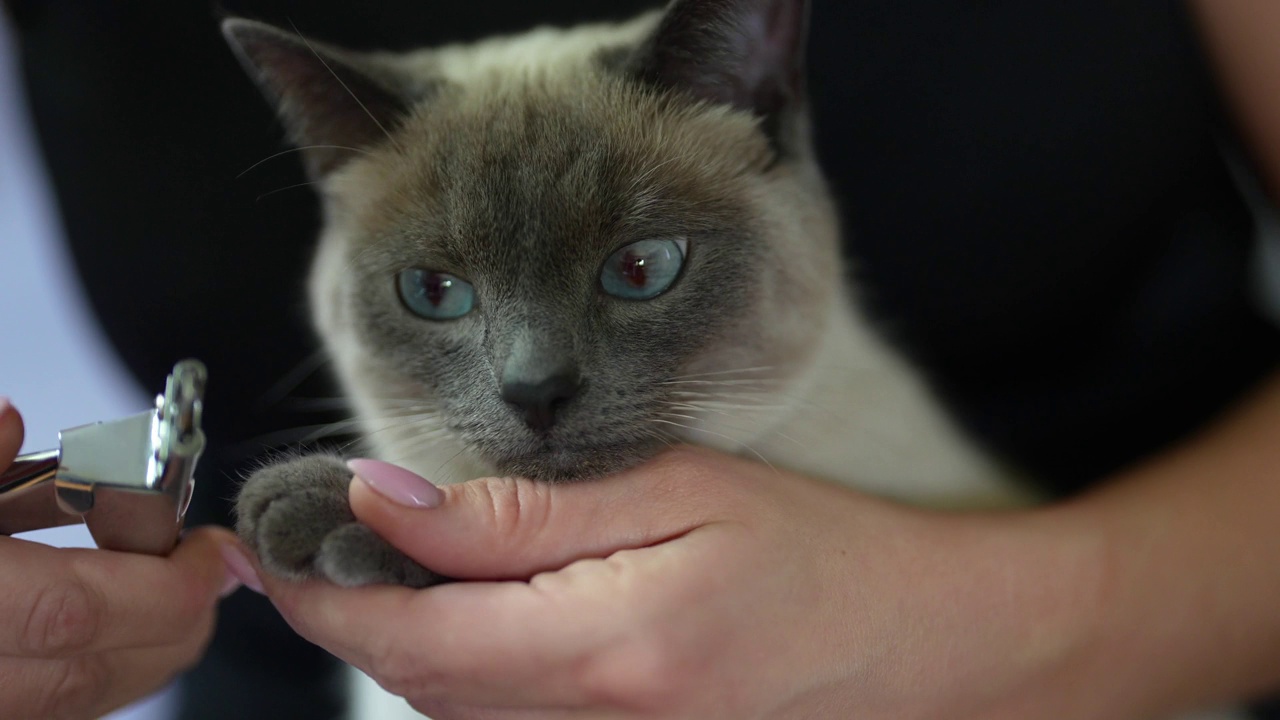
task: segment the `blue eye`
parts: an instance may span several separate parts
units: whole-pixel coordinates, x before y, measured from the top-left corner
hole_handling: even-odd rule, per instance
[[[471,284],[453,275],[423,269],[410,269],[400,272],[397,279],[399,294],[406,307],[415,314],[427,319],[441,321],[458,319],[471,312],[475,304],[475,291]]]
[[[687,250],[687,241],[683,239],[642,240],[621,249],[605,262],[601,275],[602,288],[609,294],[620,299],[633,300],[649,300],[657,297],[670,288],[679,276]]]

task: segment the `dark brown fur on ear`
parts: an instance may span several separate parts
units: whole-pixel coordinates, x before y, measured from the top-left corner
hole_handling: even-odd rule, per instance
[[[292,141],[302,148],[307,170],[313,179],[321,178],[351,158],[354,151],[388,140],[390,132],[408,110],[412,99],[393,69],[373,58],[305,39],[300,34],[255,21],[233,18],[222,22],[222,32],[250,73],[277,108],[287,128]]]
[[[762,118],[764,130],[782,151],[796,144],[794,116],[803,113],[805,101],[805,56],[810,0],[674,0],[649,40],[640,48],[632,67],[641,81],[652,85],[685,91],[700,99],[749,111]]]

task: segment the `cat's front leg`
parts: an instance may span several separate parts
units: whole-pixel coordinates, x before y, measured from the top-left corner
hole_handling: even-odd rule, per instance
[[[443,582],[444,578],[418,565],[355,519],[348,502],[348,489],[353,475],[341,459],[328,455],[310,455],[271,464],[253,473],[241,487],[236,506],[238,534],[257,554],[265,571],[293,581],[320,577],[346,587],[385,584],[425,587]]]

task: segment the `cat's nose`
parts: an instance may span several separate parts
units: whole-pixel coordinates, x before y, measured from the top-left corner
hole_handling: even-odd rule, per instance
[[[559,371],[536,380],[530,380],[518,378],[504,378],[501,388],[502,399],[519,411],[530,428],[539,434],[546,434],[555,423],[557,413],[563,405],[578,393],[582,385],[582,381],[577,369]]]

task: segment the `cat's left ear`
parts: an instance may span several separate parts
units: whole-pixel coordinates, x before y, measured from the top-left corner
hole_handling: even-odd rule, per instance
[[[810,0],[673,0],[649,40],[641,47],[633,65],[641,82],[685,92],[694,97],[748,111],[761,118],[764,131],[784,153],[803,139],[796,136],[806,108],[806,83],[805,60],[810,10]]]
[[[234,18],[223,21],[222,32],[251,75],[276,106],[293,142],[301,149],[306,167],[312,179],[320,179],[353,157],[354,152],[388,140],[393,129],[408,112],[415,97],[422,95],[398,68],[385,59],[305,39],[299,34],[256,21]]]

